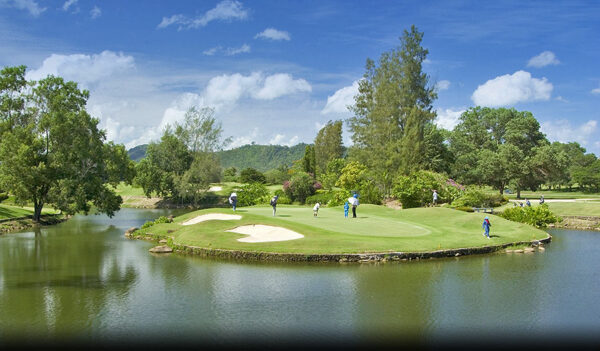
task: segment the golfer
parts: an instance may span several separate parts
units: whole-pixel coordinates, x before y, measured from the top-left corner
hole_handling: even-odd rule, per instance
[[[318,211],[320,207],[320,203],[318,201],[313,208],[313,216],[316,217],[318,216]]]
[[[276,214],[276,209],[278,197],[278,195],[276,195],[270,200],[270,204],[273,208],[273,216],[277,215]]]
[[[482,226],[482,227],[484,230],[483,236],[488,237],[486,238],[490,239],[489,233],[490,231],[491,224],[487,215],[484,219]]]
[[[543,194],[542,194],[540,198],[539,203],[542,204],[545,202]]]
[[[344,214],[345,218],[348,218],[349,207],[349,203],[347,200],[344,205]]]
[[[348,199],[348,201],[352,206],[352,208],[353,218],[357,218],[356,213],[356,209],[359,204],[358,198],[358,194],[355,193],[353,196]]]
[[[433,206],[436,206],[437,204],[438,199],[438,195],[436,190],[433,190]]]
[[[232,205],[233,211],[236,211],[237,201],[237,194],[234,192],[232,192],[229,198],[229,203]]]

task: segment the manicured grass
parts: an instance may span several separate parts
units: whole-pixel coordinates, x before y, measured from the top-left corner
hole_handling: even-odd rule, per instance
[[[17,218],[21,218],[33,215],[34,209],[31,207],[21,207],[4,204],[0,204],[0,220],[7,219]],[[45,208],[41,210],[43,215],[48,214],[55,214],[59,212],[53,209],[49,208]]]
[[[301,253],[308,254],[390,252],[415,252],[494,245],[513,242],[546,238],[547,234],[540,230],[524,224],[511,222],[495,216],[491,216],[492,228],[492,239],[486,239],[482,234],[481,224],[485,214],[463,212],[445,208],[424,208],[397,210],[375,205],[360,205],[357,218],[344,218],[342,207],[322,208],[319,212],[319,216],[314,218],[310,207],[290,206],[279,205],[276,217],[272,217],[271,207],[261,206],[240,208],[236,213],[243,216],[241,220],[216,220],[203,222],[185,227],[181,223],[202,214],[213,213],[234,213],[226,209],[211,209],[192,212],[175,218],[174,223],[157,224],[144,231],[148,233],[174,237],[173,243],[199,247],[262,252]],[[302,239],[287,241],[259,243],[245,243],[235,240],[246,236],[225,231],[247,224],[260,224],[284,227],[304,235]],[[167,234],[167,230],[173,231]]]
[[[593,199],[600,199],[600,193],[592,193],[577,191],[568,191],[568,189],[563,189],[561,190],[539,190],[535,192],[529,191],[521,191],[521,199],[529,198],[530,200],[535,199],[539,199],[543,193],[545,199]],[[485,190],[487,193],[491,193],[495,194],[499,193],[499,191],[486,186]],[[510,199],[516,199],[517,194],[515,192],[511,194],[503,194]]]
[[[575,202],[553,202],[547,203],[551,211],[556,214],[560,216],[593,216],[600,217],[600,202],[593,201],[579,201]],[[531,205],[537,205],[536,203]]]
[[[129,196],[136,197],[145,197],[145,195],[142,188],[140,187],[135,187],[132,185],[128,185],[122,182],[116,187],[118,188],[114,189],[117,194],[123,197]]]

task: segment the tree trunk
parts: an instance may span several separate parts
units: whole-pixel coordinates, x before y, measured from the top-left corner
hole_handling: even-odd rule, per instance
[[[40,200],[40,202],[34,202],[34,208],[33,221],[37,223],[40,221],[42,208],[43,208],[43,204]]]
[[[517,188],[517,199],[521,199],[520,192],[521,194],[521,189],[519,188]]]

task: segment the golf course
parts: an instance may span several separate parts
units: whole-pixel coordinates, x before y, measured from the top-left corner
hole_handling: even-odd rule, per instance
[[[546,239],[550,236],[545,232],[525,224],[508,221],[496,216],[492,217],[491,239],[486,238],[481,227],[485,214],[464,212],[441,207],[398,210],[376,205],[360,205],[358,211],[358,218],[344,218],[343,207],[322,208],[316,218],[309,207],[291,206],[278,206],[276,216],[272,216],[272,208],[268,206],[256,206],[240,208],[235,213],[230,209],[208,209],[191,212],[174,218],[172,223],[158,223],[134,232],[131,237],[159,240],[167,239],[169,246],[176,248],[200,248],[206,250],[232,250],[237,252],[294,254],[309,255],[329,255],[391,253],[422,253],[461,249],[494,248],[498,249],[514,244]],[[248,235],[231,232],[237,228],[252,228],[252,226],[270,228],[267,241],[260,240],[245,242]],[[291,231],[302,236],[287,240],[284,235],[277,239],[277,228]]]

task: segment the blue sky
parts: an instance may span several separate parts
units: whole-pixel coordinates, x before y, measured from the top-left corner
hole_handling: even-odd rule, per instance
[[[430,52],[424,68],[437,87],[439,97],[434,104],[440,126],[452,128],[461,112],[470,106],[512,107],[533,112],[550,140],[577,141],[600,156],[600,20],[600,1],[288,1],[180,1],[0,0],[0,66],[27,64],[29,79],[39,79],[51,73],[75,81],[91,92],[88,111],[100,120],[110,139],[130,147],[157,139],[166,124],[180,120],[190,105],[213,106],[227,136],[232,136],[236,147],[250,142],[292,145],[299,142],[312,142],[319,128],[328,121],[351,117],[345,106],[351,103],[367,57],[377,59],[381,53],[397,46],[403,30],[414,24],[425,34],[423,44]],[[350,144],[349,134],[345,133],[345,144]]]

